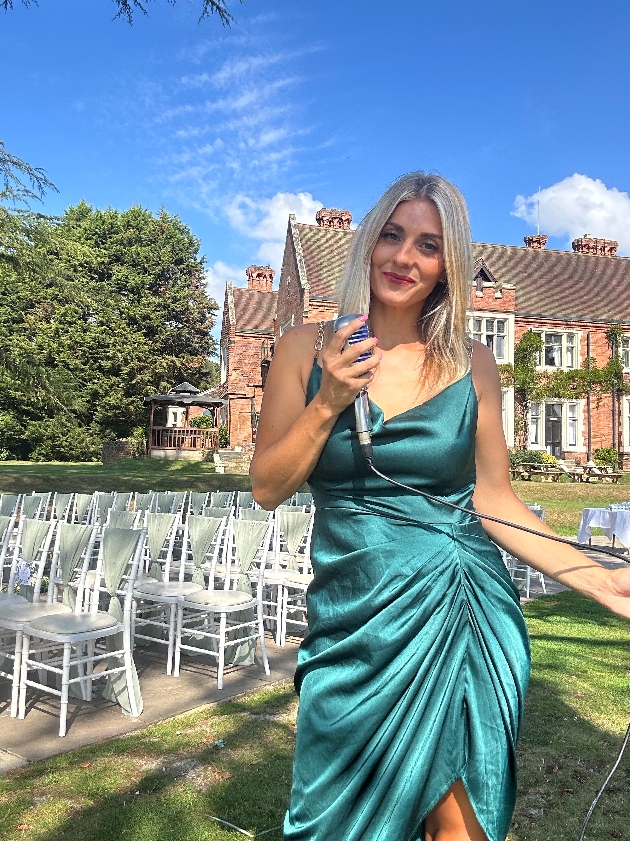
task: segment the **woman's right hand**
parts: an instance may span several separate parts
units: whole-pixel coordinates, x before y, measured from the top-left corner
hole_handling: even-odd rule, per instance
[[[364,326],[367,316],[361,316],[338,330],[321,356],[322,368],[322,382],[317,398],[334,413],[339,414],[353,402],[361,390],[372,381],[375,371],[381,362],[381,354],[373,352],[378,341],[375,337],[370,337],[345,349],[346,342],[352,334]],[[373,351],[368,359],[358,363],[356,361],[365,351]]]

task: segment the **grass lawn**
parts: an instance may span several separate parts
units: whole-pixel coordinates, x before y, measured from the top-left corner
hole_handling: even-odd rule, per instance
[[[536,481],[512,481],[512,486],[520,499],[525,502],[537,502],[546,509],[546,521],[549,526],[561,535],[576,535],[583,508],[588,507],[605,507],[610,503],[630,500],[630,474],[623,476],[619,485],[605,484],[571,483],[572,482],[551,483]],[[602,532],[594,531],[595,535]]]
[[[97,463],[72,463],[0,462],[0,491],[14,493],[37,491],[81,492],[88,493],[95,491],[134,491],[165,490],[178,491],[251,490],[249,477],[242,475],[216,474],[212,463],[150,459],[125,459],[108,465]]]
[[[43,841],[111,841],[127,838],[142,841],[237,841],[245,836],[209,820],[214,814],[254,834],[280,825],[289,797],[296,705],[292,686],[284,686],[174,719],[137,733],[27,766],[0,779],[0,840],[35,839]],[[531,602],[524,607],[532,638],[533,669],[523,733],[519,749],[520,787],[510,841],[577,841],[581,822],[620,745],[630,711],[630,623],[619,620],[577,594],[563,593]],[[591,822],[588,839],[630,838],[630,772],[627,758]],[[262,836],[269,840],[281,838],[280,830]]]

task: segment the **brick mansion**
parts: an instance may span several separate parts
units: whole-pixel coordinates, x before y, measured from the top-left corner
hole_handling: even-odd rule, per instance
[[[620,350],[626,380],[630,377],[630,258],[616,256],[617,242],[586,236],[573,240],[571,252],[546,249],[547,236],[539,234],[525,237],[525,247],[473,243],[475,273],[470,295],[468,325],[471,336],[491,347],[499,364],[514,363],[514,346],[529,329],[541,334],[543,349],[539,361],[540,370],[579,369],[588,353],[601,368],[611,356],[606,333],[612,323],[621,323],[624,333]],[[229,447],[252,450],[266,376],[272,356],[274,341],[293,325],[335,318],[337,311],[335,290],[353,234],[349,211],[323,208],[316,214],[316,225],[298,223],[292,214],[289,218],[278,291],[273,290],[274,270],[265,265],[247,268],[247,287],[226,283],[220,346],[220,384],[211,395],[226,401],[221,416],[229,431]],[[611,394],[592,400],[589,412],[586,399],[549,398],[530,404],[526,446],[580,462],[587,461],[590,434],[591,451],[615,443],[625,466],[630,466],[630,395],[621,392],[614,402]],[[503,388],[503,425],[508,446],[514,446],[514,389]]]

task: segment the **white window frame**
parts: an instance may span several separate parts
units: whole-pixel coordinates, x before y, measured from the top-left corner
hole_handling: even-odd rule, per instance
[[[630,336],[624,335],[621,340],[621,344],[620,353],[623,365],[623,369],[626,373],[630,372]]]
[[[537,329],[534,332],[541,336],[543,343],[543,348],[539,356],[537,368],[550,371],[559,370],[576,370],[580,368],[581,362],[581,332],[577,330],[569,330],[557,329],[541,330]],[[562,364],[558,366],[554,365],[549,365],[545,363],[545,351],[548,335],[559,335],[561,338],[561,348]],[[569,335],[573,337],[573,365],[566,365],[567,351],[569,347],[568,339]]]
[[[630,452],[630,396],[622,395],[621,405],[622,419],[622,448],[625,453]]]
[[[484,319],[482,334],[482,343],[487,344],[484,337],[491,334],[487,334],[485,320],[505,322],[505,329],[504,356],[500,358],[495,355],[498,364],[513,364],[514,358],[514,315],[512,314],[499,311],[481,310],[467,311],[467,329],[470,337],[474,339],[474,319]],[[492,335],[497,335],[495,331]]]
[[[514,447],[514,387],[502,388],[502,423],[505,440],[508,447]]]
[[[531,443],[531,406],[527,416],[528,442],[528,449],[545,452],[545,407],[547,403],[562,404],[562,422],[561,439],[563,452],[578,453],[586,452],[586,445],[584,441],[584,416],[585,400],[581,399],[574,400],[554,398],[548,398],[545,400],[533,401],[532,405],[540,405],[540,412],[538,418],[538,443]],[[575,420],[576,440],[575,445],[569,444],[569,429],[571,420]],[[576,417],[571,419],[569,406],[576,406]],[[630,430],[624,426],[624,430],[630,434]]]
[[[292,314],[290,319],[284,322],[280,328],[280,337],[289,329],[294,326],[294,314]]]

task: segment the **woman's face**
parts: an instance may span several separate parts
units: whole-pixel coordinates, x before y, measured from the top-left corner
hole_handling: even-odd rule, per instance
[[[399,204],[383,228],[373,251],[371,261],[370,283],[372,296],[388,306],[404,307],[422,304],[434,289],[438,281],[444,281],[443,231],[439,213],[434,203],[428,200],[412,199]]]

